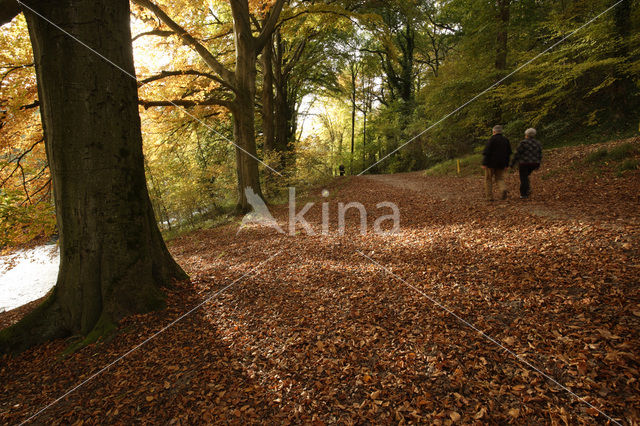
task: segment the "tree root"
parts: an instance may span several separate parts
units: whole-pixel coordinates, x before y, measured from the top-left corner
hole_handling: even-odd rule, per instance
[[[56,300],[55,289],[44,302],[17,323],[5,329],[0,331],[0,353],[19,353],[33,346],[55,339],[66,337],[70,334],[69,330],[65,327],[63,317],[59,306]]]
[[[78,342],[71,345],[63,351],[62,356],[68,356],[79,350],[100,340],[113,335],[117,329],[117,325],[103,313],[90,333],[85,338]]]

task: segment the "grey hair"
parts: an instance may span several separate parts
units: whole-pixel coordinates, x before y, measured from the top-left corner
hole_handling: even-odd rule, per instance
[[[532,128],[530,128],[525,131],[525,136],[530,138],[534,138],[537,134],[537,133],[536,129]]]
[[[495,127],[494,125],[493,132],[494,132],[498,134],[502,134],[503,132],[503,126],[501,125],[496,125]]]

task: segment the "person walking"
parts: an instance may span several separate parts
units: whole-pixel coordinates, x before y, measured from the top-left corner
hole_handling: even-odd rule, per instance
[[[500,124],[493,128],[493,135],[489,140],[483,152],[483,159],[482,166],[485,171],[485,190],[487,201],[493,201],[493,184],[495,180],[500,195],[503,200],[507,198],[507,191],[504,177],[509,165],[509,161],[512,153],[512,149],[509,141],[503,134],[503,128]]]
[[[519,168],[520,183],[520,197],[524,199],[528,198],[531,194],[530,174],[539,168],[542,160],[542,147],[540,142],[535,139],[537,132],[533,127],[525,131],[525,139],[521,141],[510,166],[513,167],[517,164]]]

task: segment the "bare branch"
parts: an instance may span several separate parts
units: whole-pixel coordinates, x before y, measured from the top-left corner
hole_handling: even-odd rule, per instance
[[[0,187],[4,187],[4,186],[15,173],[18,169],[22,169],[21,162],[24,157],[32,151],[38,145],[44,141],[44,137],[34,143],[30,148],[23,152],[15,158],[9,161],[11,163],[16,162],[16,166],[12,172],[0,183]],[[23,179],[24,177],[24,171],[23,173]]]
[[[166,31],[158,29],[155,30],[149,31],[141,33],[132,38],[132,42],[136,41],[137,39],[142,37],[145,36],[151,36],[168,37],[176,33],[173,31]]]
[[[27,186],[25,174],[23,166],[19,163],[18,162],[18,166],[21,172],[22,180],[22,184],[26,198],[26,202],[27,200],[29,204],[32,204],[31,200]]]
[[[225,25],[218,17],[215,13],[211,7],[208,8],[208,9],[211,15],[214,19],[218,25]]]
[[[50,194],[51,187],[51,183],[52,181],[50,177],[41,187],[31,194],[31,197],[34,197],[44,189],[46,188],[47,190],[45,193],[35,204],[38,204],[46,199],[48,199]]]
[[[24,110],[36,108],[40,106],[40,103],[38,99],[35,99],[33,103],[21,106],[20,109],[20,110]]]
[[[32,64],[19,65],[7,67],[0,67],[1,68],[7,69],[7,70],[2,76],[0,79],[0,86],[4,81],[10,74],[19,70],[25,69],[27,68],[34,67],[34,63],[30,63]]]

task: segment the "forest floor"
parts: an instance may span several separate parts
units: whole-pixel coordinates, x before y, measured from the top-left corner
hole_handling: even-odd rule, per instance
[[[544,167],[533,176],[533,199],[522,201],[517,196],[517,175],[509,175],[510,199],[491,203],[482,200],[482,178],[426,177],[423,173],[345,178],[330,184],[331,236],[309,236],[300,230],[293,237],[253,225],[238,232],[238,223],[187,235],[169,243],[171,251],[192,278],[168,291],[168,310],[125,319],[114,339],[87,347],[66,358],[58,357],[68,343],[59,340],[14,356],[0,357],[0,424],[23,422],[69,391],[73,391],[32,420],[46,424],[153,423],[184,424],[204,423],[387,424],[403,423],[600,424],[614,419],[621,424],[640,424],[640,171],[622,172],[588,166],[584,159],[601,146],[563,148],[546,153]],[[389,210],[375,208],[382,201],[396,202],[401,212],[401,230],[395,235],[360,235],[356,211],[348,213],[346,235],[337,235],[337,202],[362,202],[370,213],[369,224]],[[317,203],[305,217],[318,233],[321,229],[321,188],[310,198]],[[32,306],[0,315],[0,327],[14,321]],[[284,228],[289,213],[285,206],[271,209]],[[201,303],[203,305],[166,330],[166,326]],[[159,334],[133,352],[127,352],[161,330]]]

